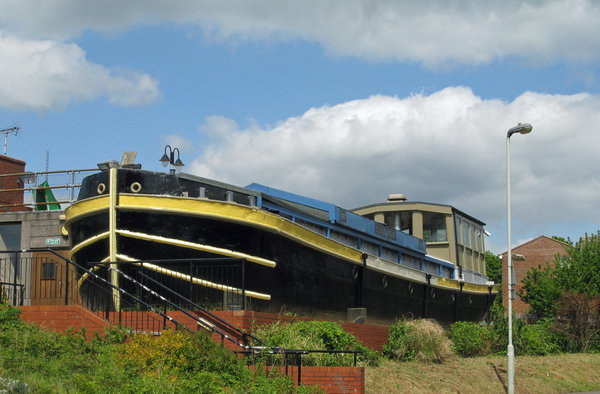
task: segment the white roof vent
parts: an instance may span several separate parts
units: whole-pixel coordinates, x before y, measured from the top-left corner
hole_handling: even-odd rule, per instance
[[[388,194],[387,201],[390,202],[403,202],[407,200],[406,196],[402,194],[390,194],[389,196]]]

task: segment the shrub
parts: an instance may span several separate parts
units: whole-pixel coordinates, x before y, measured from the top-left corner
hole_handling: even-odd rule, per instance
[[[545,319],[539,321],[535,324],[526,325],[522,326],[518,334],[518,344],[515,349],[516,354],[537,355],[546,355],[560,352],[560,347],[557,342],[557,338],[553,330],[553,319]]]
[[[165,330],[159,338],[148,335],[135,335],[127,342],[117,348],[116,358],[123,368],[154,377],[168,376],[175,380],[185,376],[188,384],[200,389],[197,385],[202,383],[207,385],[204,390],[213,391],[215,387],[224,387],[249,379],[249,372],[233,353],[212,341],[208,335],[203,332],[193,334],[186,331]]]
[[[379,357],[377,353],[361,344],[353,335],[344,331],[340,324],[327,321],[298,321],[290,323],[282,323],[278,320],[275,324],[257,327],[255,331],[256,336],[262,339],[268,347],[298,350],[360,350],[364,352],[358,355],[357,361],[363,365],[376,365]],[[302,356],[302,364],[313,366],[337,366],[352,365],[354,356],[350,354],[343,354],[312,353]],[[279,357],[271,355],[264,355],[264,361],[269,364],[273,364],[278,361]]]
[[[557,304],[556,308],[557,314],[555,322],[555,330],[562,336],[563,342],[563,346],[566,351],[583,352],[594,349],[600,343],[600,334],[598,324],[600,317],[600,296],[593,296],[583,293],[571,293],[567,292],[562,295]]]
[[[473,322],[460,321],[452,324],[450,328],[450,337],[453,343],[455,352],[463,357],[470,357],[489,354],[489,336],[487,332],[488,329],[480,324]]]
[[[453,356],[452,343],[441,326],[433,320],[423,319],[421,320],[406,320],[400,321],[390,327],[389,331],[388,344],[384,345],[383,351],[387,357],[404,361],[411,361],[416,360],[424,362],[432,362],[441,363]]]
[[[22,324],[22,320],[20,319],[21,311],[20,309],[12,306],[5,297],[0,295],[0,330],[8,329],[8,328],[17,326]]]

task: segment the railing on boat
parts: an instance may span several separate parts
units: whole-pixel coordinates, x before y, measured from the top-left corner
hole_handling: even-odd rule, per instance
[[[83,178],[91,173],[100,171],[96,168],[94,169],[78,169],[54,171],[34,172],[26,172],[6,174],[0,174],[0,211],[5,211],[9,210],[13,211],[24,210],[46,210],[51,204],[57,204],[64,208],[64,205],[69,205],[76,201],[78,192],[81,186],[81,182]],[[56,201],[49,201],[47,198],[42,201],[36,201],[34,197],[34,193],[39,193],[44,196],[50,191]]]

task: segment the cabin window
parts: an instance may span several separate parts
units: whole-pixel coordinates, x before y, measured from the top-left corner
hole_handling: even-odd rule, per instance
[[[385,214],[384,219],[385,224],[394,229],[412,235],[412,212],[389,212]]]
[[[468,241],[468,224],[463,220],[461,220],[461,226],[462,240],[462,244],[466,246],[469,246]]]
[[[445,215],[436,213],[431,213],[423,212],[423,234],[425,242],[447,242],[447,236]]]
[[[42,263],[42,279],[55,279],[56,277],[56,263],[52,262],[48,263]]]

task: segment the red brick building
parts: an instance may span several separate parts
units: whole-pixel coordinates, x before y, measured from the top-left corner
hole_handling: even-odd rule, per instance
[[[556,255],[566,256],[569,245],[546,236],[541,236],[512,249],[512,255],[522,255],[525,259],[522,261],[513,257],[512,260],[517,284],[516,288],[518,292],[522,285],[521,281],[529,270],[533,268],[537,268],[541,265],[542,269],[547,264],[553,264]],[[506,252],[501,255],[502,263],[503,305],[507,306],[507,288],[508,278],[507,255]],[[518,316],[528,313],[529,305],[523,302],[517,294],[512,306],[514,314]]]
[[[23,211],[24,194],[22,189],[23,185],[19,176],[11,176],[7,177],[0,177],[0,190],[4,190],[21,189],[21,190],[8,191],[0,193],[0,211],[4,212],[13,211]],[[25,172],[25,168],[26,162],[6,156],[0,155],[0,174],[15,174]]]

